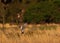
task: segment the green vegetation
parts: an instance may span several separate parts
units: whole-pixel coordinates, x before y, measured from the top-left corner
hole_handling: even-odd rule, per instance
[[[38,28],[40,28],[40,30],[47,30],[56,29],[58,27],[54,25],[42,25]]]
[[[60,23],[60,1],[58,0],[13,0],[9,2],[8,0],[6,3],[4,3],[0,0],[0,22],[2,23],[3,20],[6,24],[6,22],[12,22],[10,21],[14,22],[18,21],[17,14],[20,13],[21,15],[21,9],[25,9],[25,12],[23,16],[24,20],[23,18],[23,22],[32,23]],[[5,6],[4,7],[4,5],[5,5]]]

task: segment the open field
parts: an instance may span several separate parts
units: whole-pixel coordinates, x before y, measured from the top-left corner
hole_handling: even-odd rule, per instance
[[[60,24],[47,24],[39,25],[41,24],[36,25],[32,25],[30,24],[25,27],[25,31],[24,34],[21,34],[21,32],[17,25],[11,25],[7,24],[5,25],[5,29],[2,28],[2,24],[0,24],[0,43],[60,43]]]

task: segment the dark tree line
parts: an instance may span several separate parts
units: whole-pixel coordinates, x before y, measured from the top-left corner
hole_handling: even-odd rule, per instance
[[[17,23],[19,19],[17,17],[18,12],[20,15],[23,8],[24,10],[25,8],[25,12],[23,16],[23,22],[32,23],[60,23],[60,1],[58,0],[0,0],[0,23],[8,23],[12,22]]]

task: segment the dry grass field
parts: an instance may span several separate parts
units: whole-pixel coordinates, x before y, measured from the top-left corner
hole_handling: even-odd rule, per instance
[[[60,24],[45,24],[39,25],[41,24],[36,25],[32,25],[30,24],[25,27],[24,34],[21,34],[21,32],[17,25],[13,25],[5,24],[5,28],[3,30],[2,25],[1,23],[0,26],[0,43],[60,43]]]

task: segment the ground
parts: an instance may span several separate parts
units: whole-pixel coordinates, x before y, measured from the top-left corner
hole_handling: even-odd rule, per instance
[[[24,34],[21,34],[21,32],[17,25],[11,25],[7,24],[5,25],[5,29],[2,28],[2,24],[0,24],[0,43],[60,43],[60,24],[39,24],[35,25],[29,24],[25,27]]]

